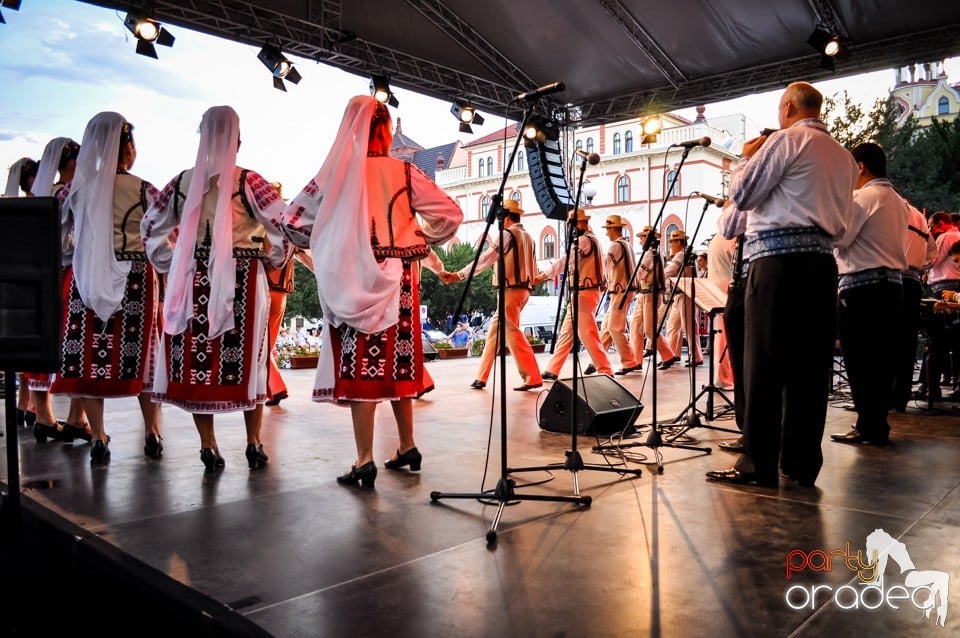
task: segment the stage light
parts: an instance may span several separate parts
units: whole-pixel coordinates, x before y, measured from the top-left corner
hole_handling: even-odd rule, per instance
[[[820,53],[826,56],[833,57],[840,53],[841,45],[839,36],[832,32],[822,25],[817,25],[807,41],[810,46]]]
[[[390,89],[388,77],[380,75],[372,75],[370,83],[370,93],[378,101],[389,105],[395,107],[399,106],[399,101]]]
[[[658,138],[658,135],[662,128],[662,122],[658,114],[641,119],[642,136],[641,143],[644,144],[652,144],[656,142]]]
[[[286,92],[286,88],[283,80],[285,79],[297,85],[302,78],[291,62],[283,55],[279,47],[271,45],[264,45],[258,54],[258,59],[263,63],[273,76],[273,82],[274,88]]]
[[[484,121],[483,117],[477,112],[474,107],[465,102],[457,101],[451,105],[451,113],[460,121],[459,132],[473,134],[471,124],[483,125]]]
[[[3,8],[8,8],[17,11],[20,9],[21,1],[19,0],[3,0],[0,4]],[[3,16],[1,11],[0,13],[0,24],[5,24],[6,22]]]
[[[127,28],[137,39],[136,52],[141,55],[158,59],[154,44],[172,47],[176,38],[171,34],[156,21],[132,11],[127,13],[124,23]]]
[[[524,130],[525,143],[528,144],[538,142],[542,144],[545,142],[547,137],[544,128],[545,121],[535,115],[534,117],[530,118]]]

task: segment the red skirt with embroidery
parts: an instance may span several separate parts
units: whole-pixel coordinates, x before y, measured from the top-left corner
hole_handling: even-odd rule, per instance
[[[64,325],[61,368],[50,389],[52,393],[83,397],[114,397],[133,396],[152,389],[156,336],[155,316],[157,305],[156,277],[153,268],[146,260],[130,261],[131,269],[128,275],[124,295],[119,308],[106,322],[101,321],[81,300],[74,280],[70,276],[69,291],[64,308]]]
[[[54,373],[23,372],[23,377],[27,382],[28,388],[32,391],[49,391],[55,377]],[[67,266],[62,272],[60,291],[61,299],[61,307],[65,311],[68,306],[69,300],[70,288],[72,281],[72,266]]]
[[[210,303],[218,303],[210,298],[210,284],[205,260],[197,258],[193,286],[195,315],[184,332],[177,335],[164,334],[161,359],[158,363],[153,400],[176,405],[192,413],[211,414],[253,409],[268,398],[266,391],[267,369],[267,320],[269,301],[266,278],[259,258],[236,256],[236,263],[236,284],[233,306],[235,327],[216,338],[208,338],[209,326],[207,319]]]
[[[335,386],[332,398],[337,401],[379,401],[415,397],[433,389],[433,382],[423,365],[423,352],[419,309],[419,265],[405,262],[400,289],[399,319],[397,323],[383,331],[371,334],[363,333],[344,325],[330,331],[335,367]],[[314,400],[327,400],[331,397],[319,397],[315,391]]]

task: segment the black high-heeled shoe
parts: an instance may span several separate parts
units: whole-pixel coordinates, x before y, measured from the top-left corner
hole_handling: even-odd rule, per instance
[[[352,466],[350,471],[343,475],[337,477],[337,482],[344,485],[356,485],[359,483],[361,487],[369,489],[374,487],[375,482],[378,472],[376,464],[371,461],[359,467]]]
[[[416,446],[401,454],[398,448],[396,458],[389,459],[384,462],[384,466],[388,469],[395,470],[401,469],[409,465],[411,471],[420,471],[422,462],[422,456]]]
[[[248,465],[250,470],[261,468],[266,466],[268,461],[268,457],[263,450],[263,444],[251,444],[253,443],[247,445],[245,452],[246,457],[248,461]]]
[[[22,427],[26,426],[25,419],[26,410],[16,409],[16,420],[17,426]]]
[[[34,412],[28,410],[24,412],[24,423],[26,427],[32,428],[36,422],[37,417],[35,412]]]
[[[217,449],[211,448],[203,448],[200,452],[201,460],[205,467],[205,473],[213,473],[224,469],[225,465],[225,461]]]
[[[92,434],[83,427],[74,426],[60,420],[59,425],[61,426],[60,435],[60,440],[66,443],[71,443],[76,439],[81,439],[87,442],[92,441]]]
[[[56,441],[57,440],[62,440],[62,431],[55,425],[49,425],[38,422],[33,423],[33,433],[37,443],[46,443],[48,439]]]
[[[91,461],[90,460],[91,465],[104,465],[109,462],[111,454],[107,442],[99,439],[93,442],[93,446],[90,453]]]
[[[157,434],[151,433],[144,437],[145,439],[144,453],[148,458],[155,459],[159,459],[162,457],[163,447],[161,442],[163,438]]]

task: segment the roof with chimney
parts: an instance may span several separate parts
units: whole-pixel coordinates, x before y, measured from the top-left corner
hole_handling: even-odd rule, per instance
[[[457,147],[461,144],[458,140],[450,143],[435,147],[416,151],[413,156],[412,163],[427,175],[431,180],[435,180],[436,171],[451,168],[450,162]]]

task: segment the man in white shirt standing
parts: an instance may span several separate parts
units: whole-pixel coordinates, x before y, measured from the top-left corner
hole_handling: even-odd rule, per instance
[[[837,266],[833,254],[833,243],[844,237],[850,224],[857,167],[850,153],[832,138],[820,118],[823,96],[808,83],[793,83],[783,93],[778,108],[779,130],[746,142],[731,178],[730,193],[737,210],[747,217],[745,251],[750,263],[744,302],[745,323],[744,370],[745,381],[744,452],[732,468],[707,473],[708,480],[744,485],[778,486],[778,463],[785,475],[803,485],[813,485],[822,465],[821,442],[824,430],[836,327]]]
[[[875,143],[861,143],[850,151],[857,163],[858,173],[854,195],[854,216],[846,238],[834,250],[839,272],[838,334],[854,405],[858,415],[855,427],[846,433],[830,435],[834,442],[883,446],[888,443],[890,427],[886,417],[892,404],[891,390],[895,375],[899,315],[896,311],[902,303],[902,271],[908,266],[904,249],[906,204],[886,177],[886,160],[884,150]]]

